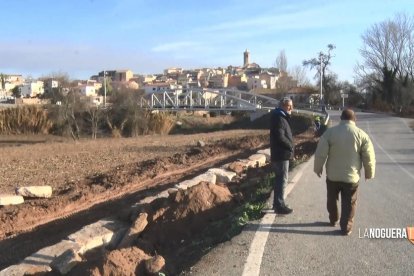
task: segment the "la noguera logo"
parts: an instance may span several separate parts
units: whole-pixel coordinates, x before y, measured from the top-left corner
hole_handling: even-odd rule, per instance
[[[407,227],[407,237],[409,241],[413,244],[414,244],[414,227]]]
[[[404,228],[366,228],[363,230],[359,229],[359,238],[378,239],[408,239],[413,245],[414,243],[414,227],[408,227]]]

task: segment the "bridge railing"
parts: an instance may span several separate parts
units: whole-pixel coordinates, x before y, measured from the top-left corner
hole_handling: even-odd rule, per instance
[[[279,101],[273,98],[233,89],[213,89],[189,88],[182,91],[176,90],[150,93],[144,97],[142,97],[140,103],[141,107],[153,110],[178,110],[182,109],[197,110],[203,109],[204,110],[214,109],[225,110],[255,111],[259,109],[272,109],[278,105]]]

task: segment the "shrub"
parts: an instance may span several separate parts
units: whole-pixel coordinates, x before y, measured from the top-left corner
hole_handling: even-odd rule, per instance
[[[0,111],[0,133],[3,134],[48,134],[52,126],[52,122],[48,118],[46,110],[40,107],[36,106],[21,106],[23,107],[11,108],[6,109]]]
[[[152,133],[161,134],[167,134],[171,131],[175,124],[175,123],[170,114],[165,112],[161,112],[159,113],[152,114],[149,116],[149,120],[150,130]]]

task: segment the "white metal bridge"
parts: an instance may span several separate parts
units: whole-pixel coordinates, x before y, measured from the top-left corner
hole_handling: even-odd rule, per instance
[[[185,88],[181,89],[173,90],[162,92],[157,92],[149,93],[145,96],[141,98],[140,107],[151,110],[199,110],[222,111],[249,111],[253,112],[258,111],[268,111],[275,108],[279,104],[279,100],[269,97],[233,89],[192,88]]]

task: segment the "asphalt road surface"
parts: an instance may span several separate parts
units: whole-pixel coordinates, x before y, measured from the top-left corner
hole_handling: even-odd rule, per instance
[[[294,208],[294,214],[287,216],[279,216],[269,213],[260,221],[249,226],[238,236],[214,249],[192,268],[191,275],[399,275],[414,275],[414,244],[405,238],[376,238],[381,233],[394,233],[394,237],[398,235],[397,231],[410,226],[414,227],[414,134],[409,126],[410,120],[378,114],[357,113],[357,125],[369,134],[374,144],[377,162],[376,177],[372,180],[361,180],[358,195],[358,203],[352,236],[342,236],[338,227],[329,226],[326,208],[326,191],[325,174],[319,179],[313,172],[313,158],[295,172],[293,184],[296,184],[287,198],[288,204]],[[339,111],[330,113],[334,126],[339,122]],[[366,236],[367,231],[375,232],[374,236]]]

